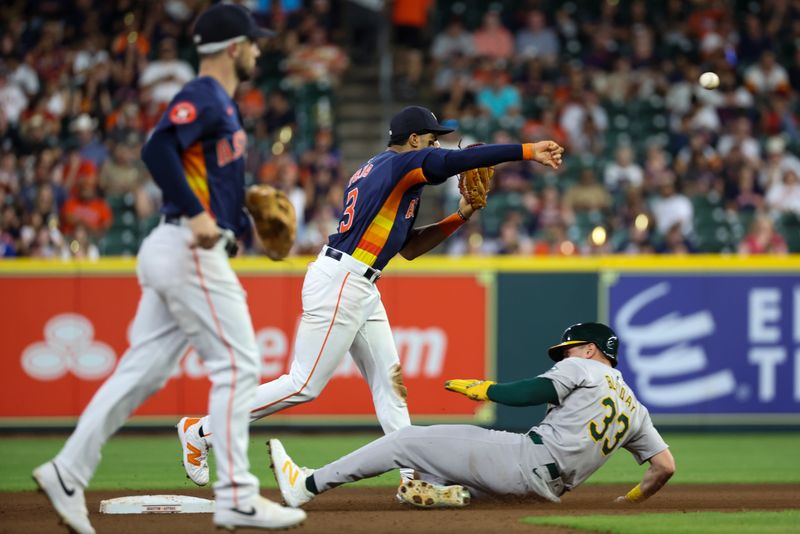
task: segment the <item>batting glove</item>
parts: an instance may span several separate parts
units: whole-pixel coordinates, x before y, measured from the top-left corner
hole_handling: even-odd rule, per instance
[[[472,379],[453,379],[445,382],[446,389],[466,396],[472,400],[479,401],[491,400],[488,397],[488,388],[496,383],[495,381]]]

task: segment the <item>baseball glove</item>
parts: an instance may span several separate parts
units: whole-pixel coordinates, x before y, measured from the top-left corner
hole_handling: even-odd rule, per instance
[[[445,388],[450,391],[456,392],[466,396],[472,400],[481,401],[489,400],[488,395],[488,388],[496,383],[495,381],[472,379],[453,379],[445,382]]]
[[[494,172],[494,167],[482,167],[462,172],[459,176],[459,191],[466,201],[476,210],[484,208],[487,203],[487,196],[491,186],[490,182]],[[466,149],[483,144],[477,142],[476,144],[468,145]]]
[[[274,260],[279,260],[284,258],[288,255],[296,236],[296,216],[294,207],[285,193],[267,185],[253,185],[246,191],[245,205],[253,219],[256,232],[260,239],[268,257]]]

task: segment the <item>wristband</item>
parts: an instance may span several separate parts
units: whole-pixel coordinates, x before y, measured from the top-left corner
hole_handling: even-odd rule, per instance
[[[534,143],[523,143],[522,148],[523,160],[534,160],[535,156]]]
[[[460,209],[460,206],[457,210],[457,214],[463,221],[467,221],[468,219],[463,213]]]
[[[626,494],[625,498],[628,502],[635,503],[643,502],[646,498],[641,489],[640,484],[638,484]]]

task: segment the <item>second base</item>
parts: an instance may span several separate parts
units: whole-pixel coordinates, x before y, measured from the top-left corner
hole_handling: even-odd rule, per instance
[[[136,495],[100,501],[100,513],[109,514],[153,514],[176,513],[213,513],[216,503],[212,500],[188,496],[174,495]]]

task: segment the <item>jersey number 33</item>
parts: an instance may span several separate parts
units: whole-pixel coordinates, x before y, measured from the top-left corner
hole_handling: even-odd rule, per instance
[[[593,440],[598,444],[602,439],[602,446],[601,448],[603,455],[608,455],[614,450],[628,431],[630,423],[629,417],[624,413],[617,413],[617,409],[616,404],[611,397],[606,397],[600,402],[609,412],[599,423],[593,420],[589,424],[589,433]]]

